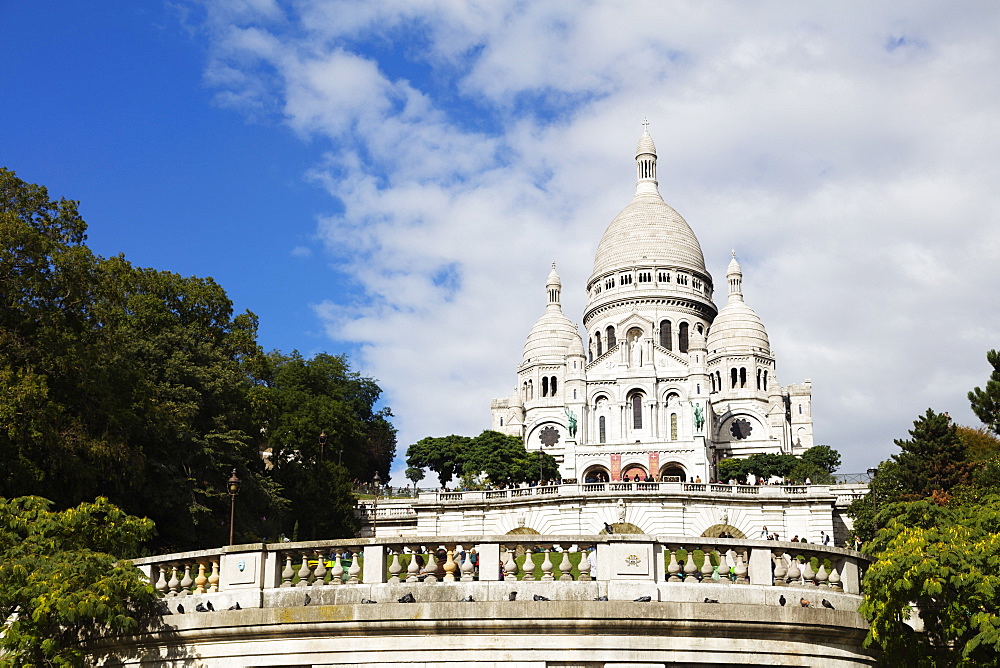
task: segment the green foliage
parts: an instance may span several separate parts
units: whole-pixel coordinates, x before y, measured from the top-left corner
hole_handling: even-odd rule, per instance
[[[792,455],[768,453],[755,454],[743,459],[731,458],[721,460],[717,467],[718,478],[722,481],[734,479],[741,483],[745,483],[749,474],[766,479],[777,477],[802,483],[808,478],[813,484],[829,484],[835,482],[832,473],[839,467],[841,458],[838,452],[829,446],[819,445],[805,451],[800,458]]]
[[[80,644],[88,639],[135,631],[141,620],[155,614],[156,592],[137,568],[113,555],[134,554],[153,532],[152,521],[129,516],[103,498],[59,512],[51,512],[49,501],[34,496],[0,500],[0,615],[8,621],[0,642],[0,649],[5,653],[0,662],[12,666],[88,666]]]
[[[839,453],[828,445],[818,445],[804,451],[801,456],[801,461],[812,465],[830,474],[834,473],[841,464],[841,457]]]
[[[442,485],[446,485],[455,477],[471,480],[484,474],[487,479],[495,484],[518,483],[539,479],[539,475],[545,479],[559,477],[558,465],[553,456],[543,452],[527,452],[520,438],[485,429],[480,435],[473,438],[454,435],[443,437],[427,437],[410,446],[407,452],[407,466],[429,469],[437,473]]]
[[[965,448],[958,434],[957,427],[946,414],[939,414],[928,408],[926,413],[915,421],[908,440],[897,439],[895,443],[903,452],[892,457],[899,469],[898,481],[901,486],[899,499],[904,500],[917,500],[935,494],[944,499],[955,486],[968,482],[973,466],[966,460]]]
[[[734,479],[741,483],[746,483],[746,475],[743,469],[743,459],[729,458],[719,461],[717,468],[719,480],[726,481]]]
[[[424,479],[425,474],[422,468],[409,466],[405,472],[405,477],[411,481],[416,487],[420,481]]]
[[[994,495],[983,503],[972,506],[944,506],[928,500],[890,504],[885,513],[887,522],[877,533],[868,548],[877,558],[864,577],[865,601],[860,610],[871,623],[867,644],[878,644],[895,665],[931,666],[946,665],[995,665],[1000,655],[1000,506],[1000,496]],[[919,618],[924,631],[916,633],[905,623],[913,611]]]
[[[992,371],[986,385],[985,390],[977,386],[967,394],[974,412],[977,416],[993,433],[1000,435],[1000,352],[991,349],[987,354],[987,361],[992,367]]]
[[[297,355],[263,354],[256,342],[257,318],[251,313],[235,314],[226,292],[210,278],[184,277],[168,272],[134,267],[121,256],[104,259],[85,246],[85,225],[71,200],[50,201],[44,187],[25,183],[8,170],[0,170],[0,371],[0,496],[38,495],[51,499],[59,509],[103,495],[129,513],[152,518],[157,527],[156,550],[200,549],[228,541],[230,500],[225,483],[234,467],[243,483],[236,505],[238,541],[276,535],[285,513],[341,505],[349,497],[327,498],[326,493],[344,494],[340,473],[292,471],[297,466],[316,468],[317,435],[324,429],[330,434],[327,452],[341,455],[352,476],[367,479],[377,469],[386,479],[396,443],[388,409],[375,410],[380,391],[375,382],[352,373],[343,359],[323,354],[308,362]],[[270,442],[277,448],[277,470],[268,473],[259,454]],[[317,494],[291,489],[292,481]]]

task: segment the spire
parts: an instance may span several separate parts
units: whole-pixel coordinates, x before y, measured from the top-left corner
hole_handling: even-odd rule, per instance
[[[637,147],[636,152],[637,182],[636,195],[658,195],[656,175],[656,164],[657,158],[655,145],[648,131],[648,121],[644,119],[643,124],[644,130]]]
[[[742,288],[742,273],[741,268],[736,258],[735,249],[732,252],[732,259],[727,269],[727,276],[729,287],[729,301],[735,300],[743,301]]]
[[[552,268],[547,278],[546,287],[548,298],[548,307],[561,310],[560,298],[561,288],[561,280],[556,270],[556,263],[552,262]]]

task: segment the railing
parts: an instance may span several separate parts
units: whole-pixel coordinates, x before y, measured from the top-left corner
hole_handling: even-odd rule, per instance
[[[856,551],[819,545],[752,540],[658,536],[503,536],[480,536],[360,539],[236,546],[213,550],[150,557],[134,560],[164,598],[295,588],[321,588],[403,583],[421,587],[454,582],[523,581],[590,582],[594,580],[694,584],[752,585],[817,588],[859,595],[861,570],[869,562]]]

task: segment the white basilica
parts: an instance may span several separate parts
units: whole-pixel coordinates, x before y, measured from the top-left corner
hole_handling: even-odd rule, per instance
[[[593,271],[587,283],[588,302],[582,318],[586,339],[560,308],[561,282],[554,265],[546,283],[547,308],[528,334],[514,393],[492,403],[492,429],[523,438],[529,451],[542,448],[560,462],[562,477],[580,482],[646,478],[707,482],[715,477],[715,465],[720,459],[766,452],[798,454],[813,445],[810,381],[783,387],[777,382],[775,362],[762,321],[743,300],[741,268],[734,256],[727,270],[727,300],[720,310],[713,301],[713,280],[706,267],[700,244],[688,223],[661,198],[657,188],[655,147],[647,129],[640,139],[636,153],[637,185],[633,199],[610,223],[597,248]]]

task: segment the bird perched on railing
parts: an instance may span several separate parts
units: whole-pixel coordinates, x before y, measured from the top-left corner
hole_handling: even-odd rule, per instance
[[[800,598],[800,603],[801,607],[807,607],[805,608],[811,607],[811,602],[803,598]]]
[[[783,595],[781,595],[778,600],[780,606],[785,606],[787,601]]]
[[[535,601],[550,601],[550,598],[537,594],[536,593],[533,597],[534,602]]]
[[[408,593],[396,600],[400,603],[411,603],[416,602],[415,598],[412,593]]]
[[[306,606],[310,605],[312,601],[311,597],[308,593],[306,594],[305,595],[303,605]]]
[[[822,599],[821,603],[824,608],[831,609],[835,609],[832,603],[830,602],[826,599]]]
[[[635,599],[634,598],[634,602],[650,602],[651,600],[651,596],[642,596]]]
[[[517,591],[513,591],[509,593],[509,601],[515,601],[517,597]]]

